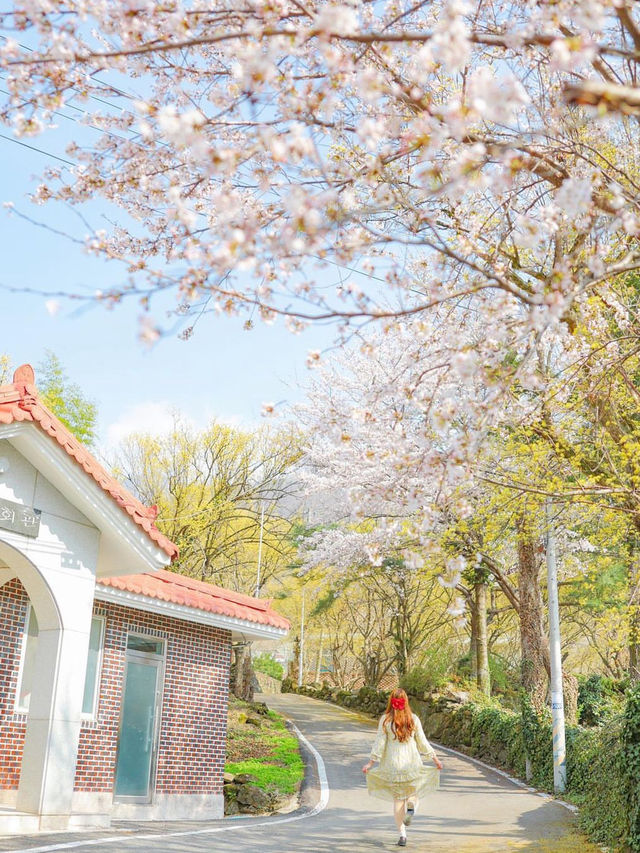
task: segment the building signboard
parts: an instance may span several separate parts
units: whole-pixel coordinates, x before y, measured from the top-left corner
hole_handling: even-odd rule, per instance
[[[0,499],[0,528],[34,538],[38,536],[39,531],[41,511],[25,505],[2,499]]]

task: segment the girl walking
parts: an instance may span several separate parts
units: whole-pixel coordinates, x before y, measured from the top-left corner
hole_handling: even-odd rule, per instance
[[[406,692],[399,688],[391,692],[385,714],[381,717],[370,760],[362,769],[366,776],[369,795],[393,802],[395,822],[400,834],[398,846],[407,846],[406,826],[409,826],[417,808],[420,796],[429,791],[437,790],[439,783],[439,772],[443,766],[424,734],[420,720],[411,710]],[[432,758],[435,768],[422,765],[422,755]],[[380,766],[371,769],[377,760]]]

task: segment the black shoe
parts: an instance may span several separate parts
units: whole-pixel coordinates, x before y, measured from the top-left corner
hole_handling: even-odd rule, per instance
[[[400,836],[400,837],[398,841],[397,846],[402,847],[406,847],[407,843],[407,840],[405,836]]]
[[[415,808],[412,804],[412,806],[407,806],[404,821],[405,826],[409,826],[411,823],[415,813]]]

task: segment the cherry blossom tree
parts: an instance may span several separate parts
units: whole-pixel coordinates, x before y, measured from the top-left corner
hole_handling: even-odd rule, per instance
[[[436,0],[431,3],[235,0],[222,3],[83,0],[19,0],[0,19],[5,36],[0,52],[8,92],[0,116],[22,137],[46,131],[66,105],[79,106],[98,135],[91,143],[72,142],[67,153],[74,166],[48,169],[34,201],[57,199],[77,206],[98,195],[123,211],[111,229],[91,231],[86,248],[124,263],[126,271],[102,298],[111,303],[132,292],[146,302],[160,291],[175,290],[178,311],[259,314],[268,322],[283,314],[293,331],[316,319],[340,318],[344,323],[418,313],[477,294],[488,334],[504,349],[564,318],[582,296],[612,274],[637,268],[638,192],[634,168],[619,152],[635,147],[638,97],[634,84],[640,35],[635,4],[621,0],[564,0],[551,4],[512,0]],[[326,285],[335,265],[363,272]],[[150,340],[161,331],[151,315],[143,331]]]
[[[524,418],[559,387],[539,364],[541,350],[565,359],[599,361],[584,330],[600,320],[593,298],[615,308],[617,283],[640,267],[637,145],[639,28],[636,4],[622,0],[564,0],[544,4],[526,0],[435,0],[431,3],[232,0],[223,3],[84,0],[19,0],[0,19],[5,35],[0,58],[8,92],[0,116],[20,137],[45,133],[70,104],[82,110],[92,138],[71,143],[66,154],[73,166],[50,168],[34,196],[35,203],[58,201],[80,207],[97,196],[119,210],[109,230],[91,229],[86,249],[125,265],[112,290],[97,296],[112,305],[130,294],[152,308],[156,294],[174,291],[177,312],[194,318],[215,311],[273,322],[281,315],[294,333],[312,321],[339,320],[344,335],[372,320],[381,328],[375,344],[352,350],[353,368],[372,381],[359,405],[330,414],[334,436],[318,430],[318,441],[367,446],[371,455],[359,454],[360,481],[350,489],[356,516],[378,518],[365,546],[371,560],[381,559],[390,540],[411,560],[428,539],[444,505],[464,518],[469,467],[487,434],[505,419]],[[163,332],[151,311],[142,332],[151,341]],[[351,529],[339,541],[361,549],[364,536]],[[443,576],[456,580],[460,567],[447,556]],[[349,480],[343,457],[336,455],[334,474]],[[350,390],[336,382],[332,399]],[[385,335],[401,344],[385,351]]]

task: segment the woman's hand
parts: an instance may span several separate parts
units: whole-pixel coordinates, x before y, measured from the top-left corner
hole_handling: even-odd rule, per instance
[[[442,763],[437,756],[433,755],[433,760],[438,770],[442,770],[443,769],[443,765]]]
[[[370,760],[368,763],[363,766],[362,771],[365,775],[367,774],[372,767],[374,762]]]

